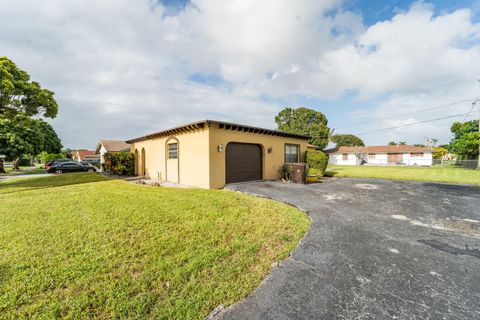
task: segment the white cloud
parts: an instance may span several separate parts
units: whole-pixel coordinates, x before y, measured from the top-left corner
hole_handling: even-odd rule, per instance
[[[251,0],[219,1],[195,0],[176,16],[164,16],[165,8],[149,1],[99,0],[95,2],[55,0],[42,1],[26,0],[12,1],[0,0],[0,54],[8,56],[46,87],[55,90],[61,113],[53,122],[67,146],[74,147],[93,147],[99,138],[129,138],[173,125],[204,118],[217,118],[263,126],[273,127],[273,115],[283,107],[260,99],[264,95],[280,99],[297,95],[303,95],[320,99],[338,99],[346,92],[358,92],[364,101],[385,96],[384,103],[369,113],[372,121],[384,115],[458,100],[475,95],[475,79],[480,71],[480,25],[472,22],[470,10],[466,9],[434,17],[430,6],[420,3],[384,22],[368,27],[364,26],[359,15],[342,9],[340,0],[317,1],[313,0],[292,1],[282,0],[255,1]],[[419,139],[428,126],[423,126],[407,132],[390,132],[398,140]],[[214,75],[214,84],[203,84],[190,80],[193,74]],[[389,123],[380,123],[374,125],[389,127]],[[447,134],[439,129],[439,135]]]

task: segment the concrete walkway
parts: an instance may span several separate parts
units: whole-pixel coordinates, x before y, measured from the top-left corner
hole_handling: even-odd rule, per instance
[[[289,258],[273,269],[269,277],[247,298],[220,313],[216,318],[221,319],[474,319],[480,319],[480,188],[430,183],[345,178],[308,186],[268,182],[257,182],[228,185],[230,189],[273,198],[307,209],[312,220],[311,228],[300,245]]]

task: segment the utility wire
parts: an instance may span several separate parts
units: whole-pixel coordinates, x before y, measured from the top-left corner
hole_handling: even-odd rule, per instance
[[[389,130],[400,128],[413,126],[436,121],[452,118],[465,116],[465,114],[454,114],[456,115],[452,115],[433,119],[430,119],[418,122],[410,123],[408,124],[391,127],[362,132],[352,134],[355,135],[364,135],[368,134],[373,133]],[[321,138],[329,138],[329,136],[319,136],[313,135],[310,137]]]
[[[371,133],[373,133],[381,131],[395,129],[405,127],[413,126],[425,123],[441,120],[451,118],[464,116],[464,114],[456,114],[458,115],[453,115],[432,119],[422,121],[408,124],[397,126],[381,129],[371,131],[363,132],[355,134],[356,135],[363,135]]]
[[[471,114],[474,109],[476,104],[475,102],[476,100],[472,103],[472,106],[468,112],[465,115],[462,122],[465,122],[468,117],[473,116]],[[440,145],[444,145],[450,141],[454,136],[453,132],[452,134],[450,134],[448,138],[444,140],[444,142]]]
[[[475,102],[470,110],[470,111],[465,114],[458,114],[432,119],[402,125],[391,127],[356,133],[352,135],[364,135],[372,133],[395,129],[406,127],[414,126],[426,123],[442,120],[451,118],[460,117],[464,116],[464,120],[469,117],[475,106]],[[418,113],[423,111],[432,110],[438,108],[455,105],[469,101],[472,99],[468,99],[440,106],[433,107],[425,109],[415,112],[408,113],[400,115],[378,119],[378,121],[388,119],[390,119],[406,115]],[[323,136],[311,135],[312,138],[329,138],[332,136]],[[339,129],[338,127],[333,129]],[[372,121],[366,122],[371,123]],[[342,127],[345,128],[347,127]]]
[[[368,124],[374,122],[401,117],[408,115],[410,115],[436,109],[443,108],[450,106],[456,105],[467,102],[471,102],[473,100],[471,99],[465,99],[463,100],[443,105],[441,105],[424,109],[418,110],[413,112],[405,113],[393,116],[386,117],[377,119],[372,121],[373,120],[358,123],[354,125],[336,128],[334,129],[342,129],[356,127],[364,124]]]
[[[466,122],[465,121],[470,115],[474,109],[476,105],[477,100],[476,99],[473,103],[472,101],[472,106],[467,114],[465,114],[465,116],[462,122]]]

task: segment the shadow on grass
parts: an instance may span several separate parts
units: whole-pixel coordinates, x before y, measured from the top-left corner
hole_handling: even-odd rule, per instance
[[[81,184],[111,180],[100,175],[93,173],[72,173],[56,176],[54,175],[50,176],[33,178],[22,178],[3,181],[5,182],[0,182],[0,194],[16,193],[17,192],[35,190],[59,187],[65,186]]]
[[[0,173],[0,177],[7,176],[7,177],[14,176],[18,176],[36,174],[41,174],[46,173],[45,169],[41,167],[31,167],[31,168],[24,169],[26,168],[16,169],[6,168],[6,172],[4,173]]]
[[[339,173],[336,171],[326,171],[324,174],[325,177],[333,177],[337,174]]]

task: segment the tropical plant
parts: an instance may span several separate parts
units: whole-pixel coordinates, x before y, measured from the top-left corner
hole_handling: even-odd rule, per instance
[[[127,152],[120,152],[116,153],[104,153],[104,162],[103,167],[104,171],[114,174],[121,175],[125,175],[129,176],[134,175],[135,169],[135,157],[133,153]]]
[[[342,146],[365,146],[365,145],[362,139],[354,135],[350,134],[334,134],[336,135],[332,135],[330,140],[334,143],[335,143],[337,147]]]
[[[466,159],[476,159],[479,155],[479,149],[480,139],[479,126],[478,121],[474,121],[458,122],[453,123],[451,127],[451,131],[454,135],[454,137],[450,143],[450,151],[456,154],[461,158]]]
[[[308,168],[308,175],[314,175],[320,177],[322,177],[325,173],[326,169],[328,165],[328,157],[324,152],[317,150],[310,150],[306,152],[306,161]]]
[[[446,148],[440,147],[436,147],[434,150],[433,156],[432,154],[433,159],[443,159],[449,152]]]
[[[327,125],[328,121],[325,115],[321,112],[303,107],[296,108],[291,108],[287,107],[278,113],[274,120],[278,126],[278,130],[298,134],[306,135],[310,137],[309,142],[321,149],[323,149],[327,146],[330,134],[330,130]]]
[[[58,110],[58,105],[54,98],[54,93],[47,89],[42,88],[39,83],[31,80],[29,74],[16,66],[15,63],[6,57],[0,57],[0,154],[5,154],[8,160],[14,160],[14,169],[17,169],[20,163],[22,155],[27,154],[37,154],[41,151],[54,152],[61,146],[60,141],[51,126],[47,123],[39,119],[31,118],[41,116],[51,118],[56,117]],[[4,173],[3,160],[0,158],[0,173]]]

